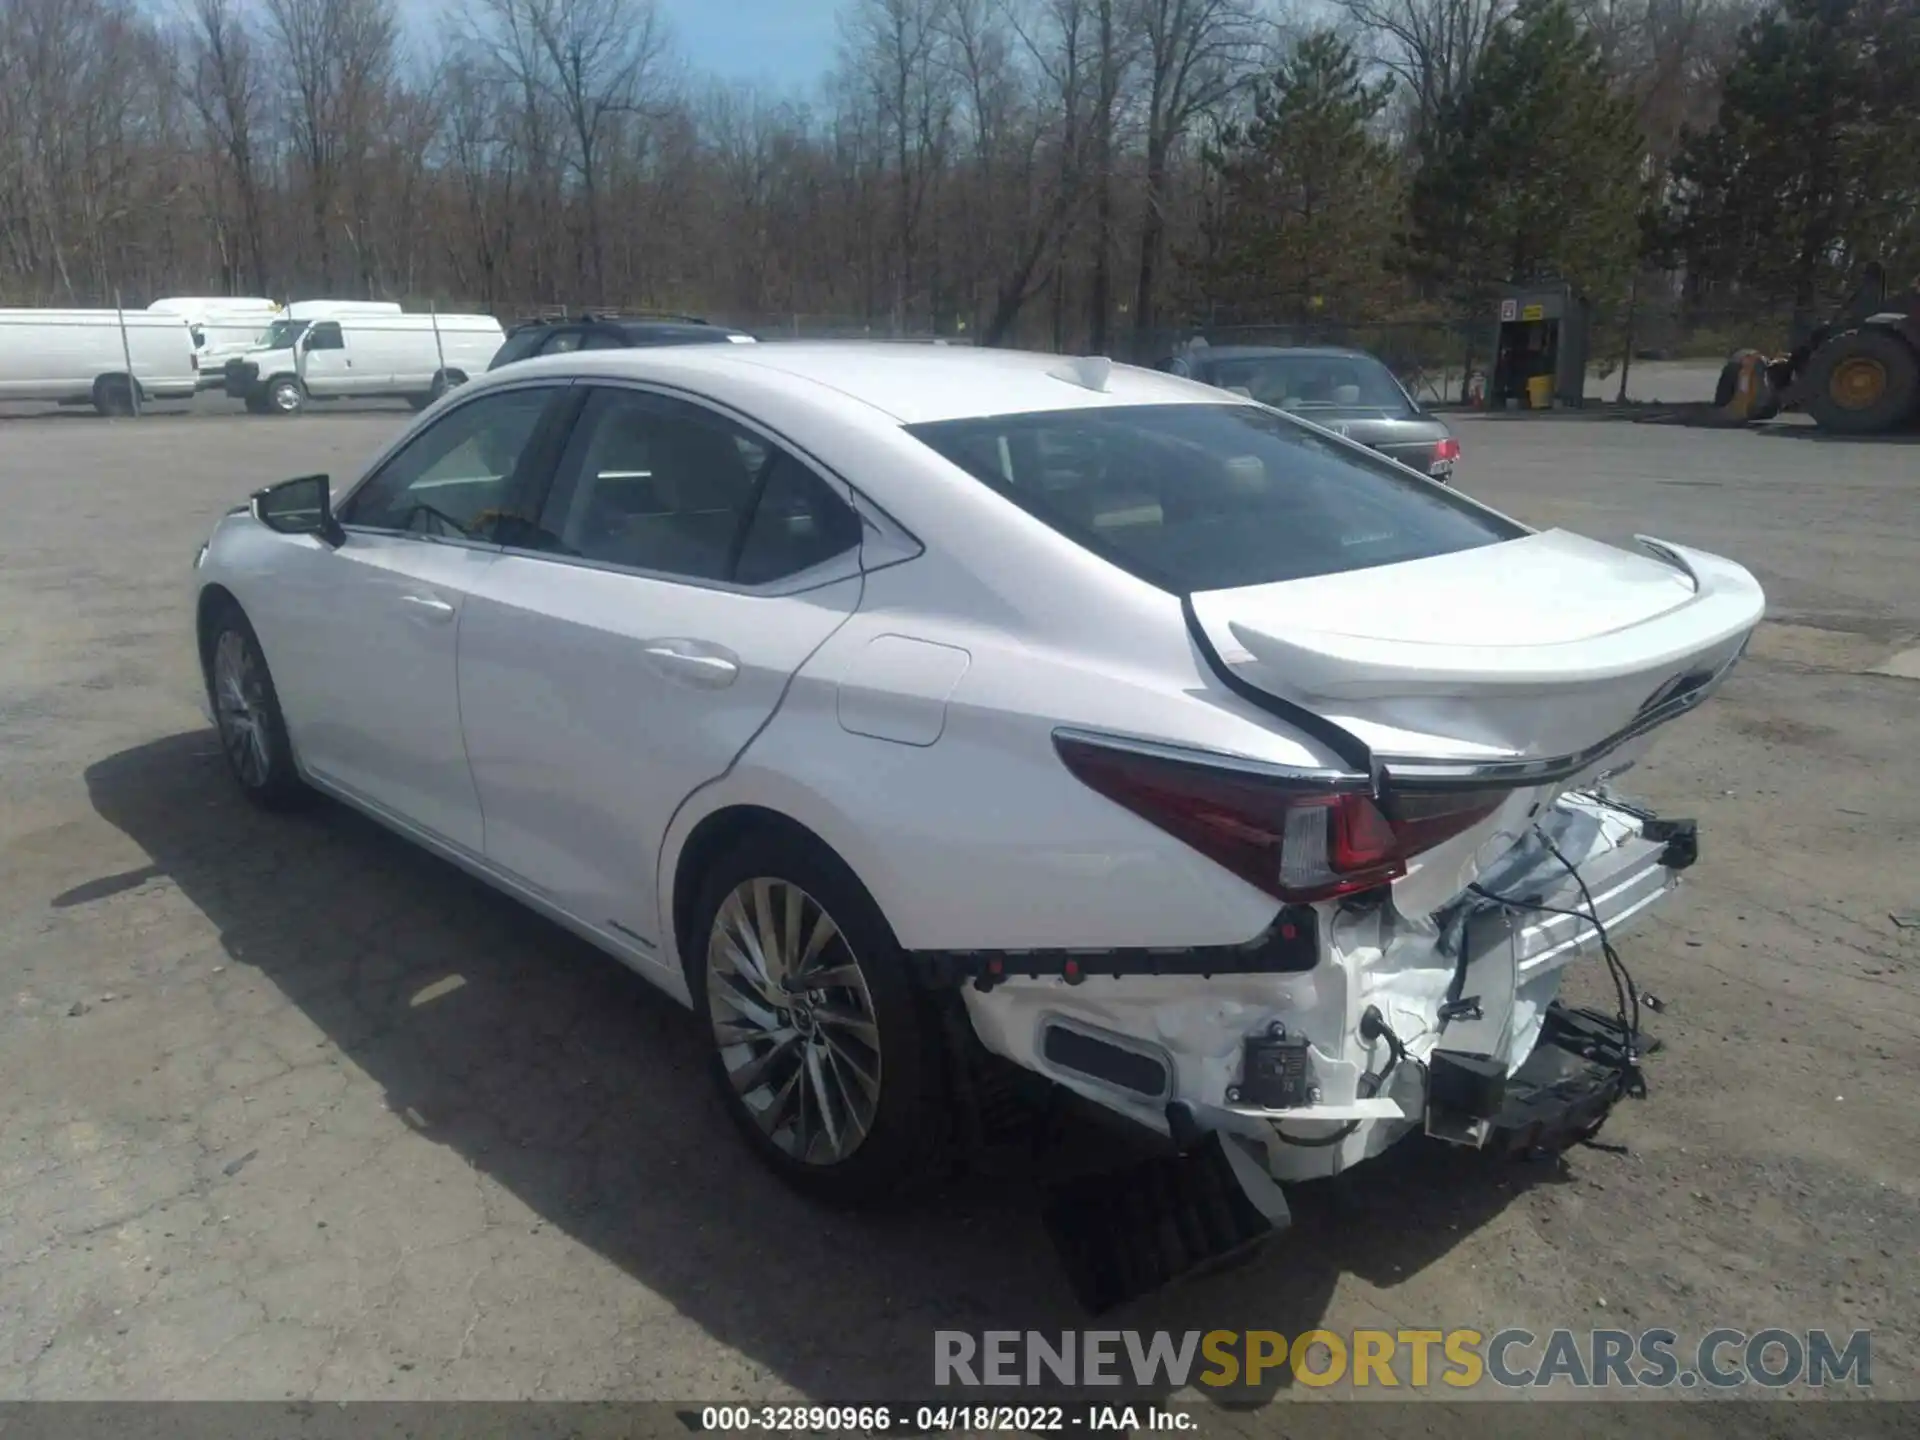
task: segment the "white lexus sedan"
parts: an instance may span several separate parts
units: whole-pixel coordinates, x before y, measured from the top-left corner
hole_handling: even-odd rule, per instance
[[[270,808],[319,792],[354,806],[590,940],[690,1006],[711,1036],[715,1080],[747,1141],[788,1180],[845,1200],[895,1193],[960,1142],[969,1056],[998,1055],[1166,1137],[1168,1156],[1211,1147],[1274,1219],[1280,1183],[1335,1173],[1418,1131],[1473,1147],[1564,1145],[1589,1134],[1640,1080],[1639,996],[1612,942],[1666,893],[1696,853],[1692,822],[1655,816],[1610,791],[1659,726],[1702,702],[1737,660],[1764,607],[1755,579],[1727,559],[1648,539],[1635,552],[1520,524],[1364,448],[1222,389],[1105,361],[947,347],[787,344],[576,353],[524,362],[464,385],[417,418],[360,477],[287,479],[223,517],[196,563],[197,639],[212,715],[241,789]],[[1557,998],[1572,964],[1606,966],[1618,1004],[1582,1009]]]

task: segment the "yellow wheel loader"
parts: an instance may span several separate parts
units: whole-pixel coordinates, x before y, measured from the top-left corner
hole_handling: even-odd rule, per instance
[[[1784,410],[1804,409],[1821,428],[1849,435],[1887,434],[1920,423],[1920,284],[1903,294],[1887,297],[1883,268],[1870,264],[1865,281],[1836,315],[1785,356],[1763,362],[1751,352],[1737,352],[1722,372],[1715,404],[1727,414],[1762,421]]]

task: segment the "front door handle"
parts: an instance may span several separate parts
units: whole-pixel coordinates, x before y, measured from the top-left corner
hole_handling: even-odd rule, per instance
[[[417,618],[433,623],[447,623],[455,617],[455,607],[452,603],[438,597],[426,594],[407,593],[400,597],[402,601]]]
[[[644,652],[653,667],[667,677],[702,688],[719,689],[728,687],[738,678],[740,667],[738,657],[724,647],[689,639],[663,639],[646,642]]]

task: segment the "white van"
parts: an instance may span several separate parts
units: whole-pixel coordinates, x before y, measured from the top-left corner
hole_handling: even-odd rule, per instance
[[[278,302],[262,297],[170,297],[152,302],[148,308],[150,312],[178,315],[187,322],[198,356],[201,388],[220,386],[224,362],[253,348],[283,309]]]
[[[447,389],[485,371],[505,337],[498,321],[487,315],[337,314],[332,318],[282,318],[270,328],[260,347],[227,363],[224,374],[226,393],[243,399],[251,413],[297,414],[309,400],[381,397],[404,398],[421,409]]]
[[[314,299],[293,302],[284,308],[285,319],[308,320],[349,316],[384,315],[401,315],[402,307],[398,302],[346,300]]]
[[[46,401],[74,405],[91,403],[102,415],[130,414],[137,384],[139,399],[192,399],[196,389],[198,360],[187,323],[181,316],[147,311],[24,309],[0,309],[0,400]]]

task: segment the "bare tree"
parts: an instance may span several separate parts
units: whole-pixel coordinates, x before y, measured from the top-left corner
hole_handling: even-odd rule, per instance
[[[1409,109],[1405,122],[1409,140],[1438,114],[1440,107],[1462,88],[1497,26],[1513,10],[1515,0],[1339,0],[1340,6],[1373,42],[1373,58],[1399,80]]]
[[[466,50],[456,53],[443,76],[442,141],[445,168],[457,190],[464,228],[443,233],[442,244],[458,284],[464,289],[475,289],[488,308],[504,300],[504,274],[514,259],[522,158],[504,84],[488,68],[485,58]]]
[[[570,127],[574,161],[584,200],[591,284],[605,298],[605,255],[601,211],[606,151],[616,143],[616,131],[632,117],[647,115],[664,56],[665,37],[652,0],[520,0],[529,7],[533,28],[551,69],[553,91]]]
[[[1024,106],[1029,118],[1009,157],[1017,173],[1012,193],[990,195],[989,206],[1008,210],[1012,229],[1004,255],[998,259],[993,307],[980,336],[981,344],[996,345],[1005,340],[1027,303],[1052,281],[1064,300],[1063,247],[1087,188],[1086,117],[1089,65],[1088,8],[1084,0],[1039,0],[1023,6],[1007,5],[1002,13],[1031,66]],[[1051,272],[1042,267],[1049,254],[1054,258]]]
[[[268,30],[275,48],[273,64],[285,88],[287,121],[302,174],[320,284],[331,289],[335,281],[333,226],[343,184],[343,172],[361,163],[371,127],[371,111],[392,79],[396,60],[397,23],[390,0],[264,0]]]
[[[916,295],[916,271],[922,218],[948,153],[955,105],[952,67],[945,52],[947,0],[861,0],[844,19],[845,59],[866,82],[893,166],[894,325],[903,326]],[[937,261],[933,264],[928,309],[930,319],[938,312]]]
[[[1136,332],[1153,327],[1159,262],[1165,237],[1173,155],[1200,116],[1217,110],[1247,79],[1260,52],[1257,14],[1249,0],[1137,0],[1145,64],[1145,179],[1134,308]]]
[[[1115,168],[1118,149],[1117,130],[1122,93],[1137,53],[1122,7],[1126,0],[1091,0],[1094,37],[1094,102],[1090,119],[1095,221],[1089,308],[1089,348],[1096,353],[1105,353],[1112,314],[1112,270],[1115,242]]]
[[[193,0],[185,41],[185,90],[214,152],[230,174],[239,211],[241,248],[247,282],[256,294],[270,294],[262,187],[265,79],[258,61],[254,36],[232,0]]]

